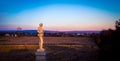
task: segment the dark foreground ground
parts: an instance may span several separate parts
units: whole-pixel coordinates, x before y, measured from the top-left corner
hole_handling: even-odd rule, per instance
[[[66,38],[62,37],[45,37],[45,39],[44,48],[45,48],[47,53],[46,58],[47,61],[98,61],[99,52],[98,48],[95,44],[90,38],[82,37],[64,37]],[[38,47],[38,44],[37,43],[39,39],[36,37],[21,37],[19,38],[1,38],[0,47],[0,61],[35,61],[35,52]],[[32,40],[28,42],[27,40]],[[35,41],[34,42],[34,43],[31,42]],[[6,41],[3,41],[4,40]]]

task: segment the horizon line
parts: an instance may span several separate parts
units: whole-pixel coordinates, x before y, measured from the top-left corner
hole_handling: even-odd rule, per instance
[[[46,30],[46,29],[43,31],[58,31],[62,32],[73,31],[103,31],[101,30]],[[9,29],[3,30],[5,29],[0,29],[0,31],[18,31],[14,29],[12,30],[13,29]],[[25,29],[21,31],[28,30],[37,30],[35,29]],[[109,30],[107,29],[102,29],[105,30]],[[112,28],[112,30],[113,30],[113,29]]]

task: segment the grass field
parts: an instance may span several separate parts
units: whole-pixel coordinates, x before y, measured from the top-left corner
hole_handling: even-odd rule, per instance
[[[47,61],[97,61],[98,52],[98,48],[95,44],[91,39],[92,38],[84,37],[44,37],[44,48],[46,49],[47,53]],[[13,37],[3,37],[1,38],[0,39],[0,61],[35,61],[35,51],[36,51],[38,47],[38,43],[39,39],[38,37],[15,37],[17,38]]]
[[[90,38],[86,37],[44,37],[44,44],[68,44],[66,43],[71,44],[91,44],[94,42],[91,42]],[[38,44],[39,38],[37,37],[0,37],[0,44],[8,44],[6,45],[11,44],[13,45],[14,44]]]

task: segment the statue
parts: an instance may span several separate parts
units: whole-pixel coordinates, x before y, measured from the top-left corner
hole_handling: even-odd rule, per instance
[[[42,27],[43,27],[43,23],[40,23],[38,29],[37,33],[38,31],[38,36],[40,40],[39,41],[39,49],[38,50],[40,51],[44,51],[43,44],[44,31]]]
[[[40,23],[37,31],[38,32],[39,42],[39,49],[37,49],[37,51],[35,53],[36,57],[36,61],[46,61],[46,52],[44,48],[43,47],[43,42],[44,32],[42,26],[43,28],[43,23]]]

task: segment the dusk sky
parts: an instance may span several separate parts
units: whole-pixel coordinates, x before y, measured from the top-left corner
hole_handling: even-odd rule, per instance
[[[107,29],[112,28],[110,29],[115,29],[115,21],[119,19],[120,19],[120,0],[0,0],[0,30],[16,30],[17,27],[21,27],[24,30],[36,30],[39,25],[39,24],[41,21],[44,25],[44,29],[47,30],[65,31],[77,30],[100,30]]]

